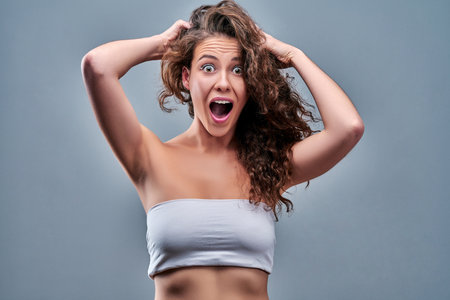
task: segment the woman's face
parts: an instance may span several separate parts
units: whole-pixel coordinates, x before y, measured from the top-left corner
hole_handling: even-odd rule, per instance
[[[197,45],[194,51],[193,59],[191,63],[191,69],[183,68],[183,84],[189,90],[193,103],[195,116],[193,121],[199,121],[210,134],[217,137],[221,137],[227,134],[233,134],[240,114],[248,99],[246,82],[244,80],[242,63],[241,58],[241,49],[236,39],[222,36],[217,36],[208,38]]]

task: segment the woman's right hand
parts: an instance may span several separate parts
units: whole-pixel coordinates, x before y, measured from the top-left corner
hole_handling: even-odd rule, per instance
[[[162,39],[164,52],[165,53],[169,47],[171,42],[172,42],[177,38],[179,34],[182,29],[188,29],[191,27],[190,23],[180,19],[181,20],[178,20],[170,27],[165,31],[159,35]]]
[[[293,46],[283,42],[264,32],[263,33],[265,37],[264,47],[277,58],[280,63],[278,68],[287,68],[292,66],[292,61],[293,57],[298,49]]]

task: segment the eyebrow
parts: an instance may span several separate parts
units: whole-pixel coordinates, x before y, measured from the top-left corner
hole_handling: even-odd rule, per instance
[[[204,58],[208,58],[216,60],[218,60],[218,58],[212,55],[204,54],[206,55],[202,55],[197,61],[199,61]],[[233,61],[239,61],[241,60],[240,57],[234,57],[230,60]]]

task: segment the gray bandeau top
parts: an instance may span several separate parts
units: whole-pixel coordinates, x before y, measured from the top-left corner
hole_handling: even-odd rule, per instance
[[[274,250],[276,241],[274,226],[275,218],[272,210],[265,203],[253,204],[245,199],[178,199],[161,202],[152,207],[147,214],[147,231],[146,238],[150,261],[148,272],[149,277],[153,279],[156,274],[169,269],[191,266],[237,266],[261,269],[270,274],[272,270]]]

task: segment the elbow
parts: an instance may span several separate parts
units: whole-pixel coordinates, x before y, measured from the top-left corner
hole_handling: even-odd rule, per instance
[[[92,49],[91,51],[86,54],[82,59],[81,64],[81,69],[83,76],[87,79],[91,78],[94,76],[100,76],[106,73],[105,72],[105,71],[100,59],[99,58]]]
[[[326,126],[324,131],[327,131],[345,144],[350,145],[355,145],[362,137],[364,133],[365,129],[364,123],[358,115],[357,117],[350,119],[343,120],[340,124],[330,128]]]
[[[92,53],[90,52],[89,52],[82,58],[81,65],[81,71],[84,78],[89,78],[94,72],[94,58]]]
[[[362,137],[364,133],[365,127],[363,122],[361,118],[358,117],[349,123],[348,134],[349,140],[354,144],[356,144]]]

